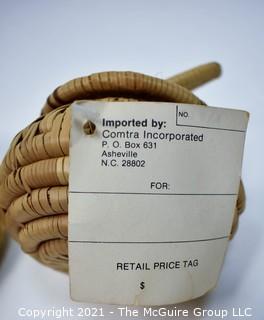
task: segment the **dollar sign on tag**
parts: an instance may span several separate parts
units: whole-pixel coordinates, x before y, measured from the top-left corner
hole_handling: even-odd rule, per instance
[[[141,282],[140,284],[140,288],[142,291],[145,287],[145,282]]]

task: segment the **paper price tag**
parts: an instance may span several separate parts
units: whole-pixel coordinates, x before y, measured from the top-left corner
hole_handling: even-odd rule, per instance
[[[160,305],[181,302],[201,296],[216,285],[228,243],[237,197],[240,179],[243,150],[248,117],[247,112],[237,110],[171,103],[151,102],[111,102],[79,101],[72,105],[72,121],[70,155],[69,208],[69,257],[71,296],[75,300],[98,303],[137,305]],[[85,132],[84,128],[88,123],[93,125],[94,132]]]

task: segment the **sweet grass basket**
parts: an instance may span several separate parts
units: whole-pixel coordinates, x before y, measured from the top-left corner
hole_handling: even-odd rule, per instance
[[[69,165],[69,146],[71,111],[69,106],[73,101],[82,99],[116,101],[155,101],[174,102],[204,105],[206,104],[193,94],[190,90],[203,84],[220,75],[220,66],[216,63],[208,63],[165,80],[134,72],[106,72],[98,73],[72,80],[57,88],[48,98],[41,112],[41,116],[17,134],[13,140],[0,168],[0,214],[5,221],[5,227],[14,239],[18,241],[24,251],[46,265],[59,270],[68,271],[68,187]],[[239,214],[243,211],[245,200],[244,188],[241,182],[230,238],[234,234],[238,221]]]

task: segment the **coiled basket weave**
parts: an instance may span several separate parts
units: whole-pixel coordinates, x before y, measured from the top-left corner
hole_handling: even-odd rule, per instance
[[[73,101],[82,99],[120,101],[155,101],[174,102],[205,105],[200,99],[193,94],[190,90],[220,75],[220,66],[216,63],[208,63],[165,80],[133,72],[103,72],[72,80],[57,88],[48,98],[41,112],[41,116],[16,135],[13,140],[0,168],[0,214],[4,218],[6,228],[13,238],[17,240],[24,251],[46,265],[59,270],[68,271],[68,186],[69,164],[69,144],[71,113],[69,106]],[[243,211],[245,199],[244,190],[241,182],[230,238],[236,229],[239,214]]]

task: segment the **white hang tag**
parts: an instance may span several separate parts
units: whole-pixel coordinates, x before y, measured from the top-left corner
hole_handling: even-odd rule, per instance
[[[236,110],[174,103],[152,102],[110,102],[81,101],[71,104],[72,120],[70,154],[69,209],[69,261],[71,296],[74,300],[98,303],[136,305],[161,305],[177,303],[195,298],[204,294],[216,285],[228,243],[236,205],[240,180],[242,159],[248,116],[247,112]],[[94,133],[86,134],[83,128],[89,121],[96,126]]]

